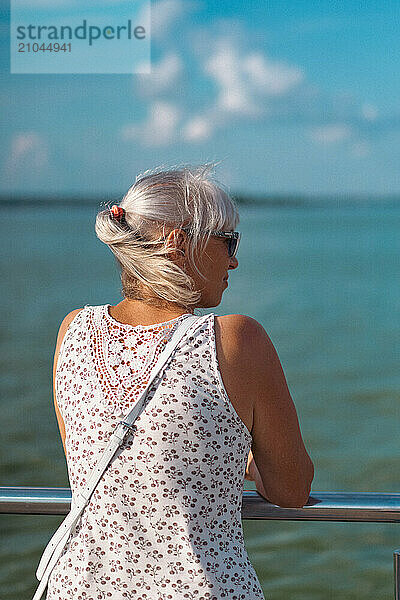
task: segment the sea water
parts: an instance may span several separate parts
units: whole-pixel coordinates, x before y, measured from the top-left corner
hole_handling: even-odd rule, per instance
[[[400,491],[400,371],[399,367],[400,301],[400,203],[367,203],[270,206],[266,204],[239,206],[241,218],[237,229],[242,232],[237,269],[230,272],[229,284],[218,307],[197,312],[238,313],[249,315],[261,323],[277,349],[298,414],[304,440],[315,465],[314,491]],[[55,201],[54,206],[0,207],[1,224],[0,253],[2,293],[1,346],[1,486],[68,487],[67,471],[52,401],[52,362],[58,327],[67,313],[86,304],[117,304],[121,299],[119,273],[111,252],[97,240],[93,229],[97,206],[74,207]],[[392,599],[392,551],[400,545],[400,524],[243,521],[247,550],[262,584],[266,598],[272,600],[377,600]],[[18,600],[31,597],[36,586],[35,571],[41,552],[63,517],[52,516],[0,515],[0,595],[3,600]]]

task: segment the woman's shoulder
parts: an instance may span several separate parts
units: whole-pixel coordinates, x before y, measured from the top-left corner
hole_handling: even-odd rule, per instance
[[[71,324],[77,316],[85,308],[79,308],[73,310],[66,315],[62,321],[59,327],[56,345],[56,352],[60,346],[67,331]]]
[[[263,327],[257,320],[247,315],[239,314],[227,314],[229,315],[216,316],[215,318],[216,322],[225,333],[234,336],[238,336],[247,338],[249,336],[261,336],[266,335],[265,329]]]
[[[60,327],[60,331],[61,329],[66,330],[71,323],[79,313],[83,310],[85,310],[83,308],[79,308],[73,310],[66,315],[61,323]]]
[[[63,319],[59,328],[59,333],[64,334],[80,312],[85,312],[88,314],[95,310],[100,311],[105,307],[102,305],[98,306],[86,305],[84,307],[72,310]]]
[[[252,317],[247,315],[239,314],[227,314],[229,315],[216,316],[216,335],[225,355],[232,358],[236,357],[243,365],[246,360],[251,363],[254,368],[259,361],[265,362],[266,358],[271,357],[275,355],[275,349],[270,338],[261,323]]]

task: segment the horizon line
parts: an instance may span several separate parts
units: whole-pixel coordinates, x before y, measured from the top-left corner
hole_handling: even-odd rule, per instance
[[[264,195],[253,193],[245,194],[240,192],[230,194],[233,200],[239,204],[274,205],[287,205],[294,206],[299,205],[338,202],[363,204],[372,201],[373,204],[400,201],[400,192],[383,194],[339,193],[325,194],[312,193],[308,194],[300,193],[273,193]],[[110,202],[119,204],[124,195],[114,194],[97,194],[89,196],[70,193],[56,195],[48,193],[44,194],[36,193],[28,195],[21,193],[0,193],[0,206],[10,205],[17,206],[29,205],[58,206],[62,203],[68,206],[77,206],[82,205],[87,206],[104,204],[105,209]]]

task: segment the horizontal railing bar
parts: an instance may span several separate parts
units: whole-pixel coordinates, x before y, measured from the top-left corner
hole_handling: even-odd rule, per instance
[[[400,522],[400,493],[360,492],[313,492],[304,508],[285,508],[271,504],[255,491],[247,490],[243,492],[242,519],[327,521],[348,522],[384,522],[393,523]],[[9,514],[25,514],[64,515],[70,511],[71,497],[70,488],[14,487],[0,487],[0,513]]]

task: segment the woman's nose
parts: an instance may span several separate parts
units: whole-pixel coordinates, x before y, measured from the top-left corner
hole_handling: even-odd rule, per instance
[[[230,262],[228,268],[229,269],[233,269],[237,268],[238,264],[238,260],[235,255],[235,257],[230,258]]]

